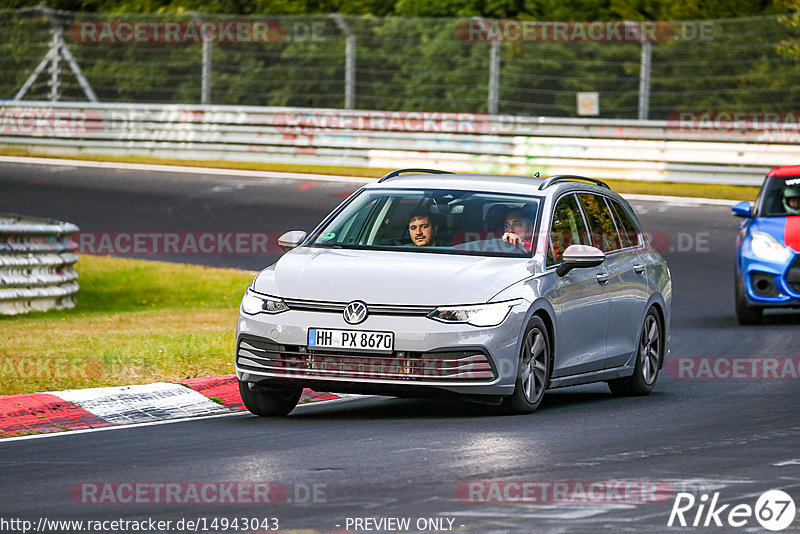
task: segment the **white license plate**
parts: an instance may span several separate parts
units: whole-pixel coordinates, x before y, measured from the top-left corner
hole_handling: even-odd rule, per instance
[[[394,334],[390,332],[363,331],[310,328],[308,331],[308,348],[333,348],[349,350],[367,350],[383,352],[389,352],[393,351]]]

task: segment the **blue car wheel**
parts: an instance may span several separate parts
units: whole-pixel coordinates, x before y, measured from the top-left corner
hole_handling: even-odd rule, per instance
[[[739,324],[744,325],[753,325],[758,324],[762,321],[763,315],[763,308],[749,305],[745,293],[743,277],[738,272],[734,274],[736,279],[735,290],[735,297],[736,313]]]

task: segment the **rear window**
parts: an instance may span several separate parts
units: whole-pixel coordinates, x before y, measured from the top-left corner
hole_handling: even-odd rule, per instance
[[[639,228],[624,208],[616,200],[606,198],[607,201],[612,210],[619,232],[623,248],[634,247],[639,245],[639,236],[640,232]]]

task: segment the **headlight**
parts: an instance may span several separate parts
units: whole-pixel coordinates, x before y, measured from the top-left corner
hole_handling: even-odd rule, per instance
[[[756,256],[769,261],[774,262],[784,263],[791,257],[792,253],[789,249],[780,244],[776,239],[767,233],[759,232],[753,232],[751,238],[751,249]]]
[[[503,322],[512,307],[522,302],[522,298],[511,301],[470,306],[448,307],[442,307],[438,308],[429,314],[428,317],[435,320],[446,323],[466,323],[475,326],[483,327],[496,326]]]
[[[260,313],[276,314],[288,310],[288,307],[281,299],[264,295],[257,294],[253,292],[248,288],[242,300],[241,307],[242,311],[247,314],[252,315]]]

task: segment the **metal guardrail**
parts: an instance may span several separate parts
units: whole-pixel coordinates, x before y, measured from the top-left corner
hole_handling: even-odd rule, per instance
[[[52,220],[5,213],[0,213],[0,314],[11,315],[35,311],[69,308],[76,306],[74,296],[79,287],[76,281],[78,276],[73,266],[78,260],[76,243],[69,238],[79,230],[74,224]]]
[[[54,154],[79,154],[140,155],[184,159],[253,161],[318,165],[338,165],[382,168],[435,166],[463,172],[499,172],[557,174],[579,173],[609,179],[759,185],[769,167],[800,162],[800,132],[769,124],[752,124],[745,128],[735,124],[690,123],[685,125],[664,121],[535,118],[457,113],[393,112],[259,107],[28,102],[0,106],[0,144],[20,146]]]

